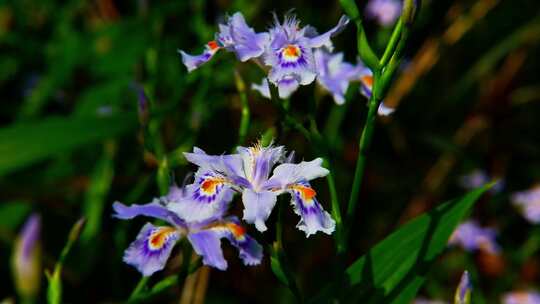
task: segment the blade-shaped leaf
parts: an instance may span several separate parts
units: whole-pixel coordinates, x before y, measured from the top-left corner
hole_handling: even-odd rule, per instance
[[[437,257],[446,248],[449,237],[459,223],[466,215],[474,203],[492,185],[488,185],[472,191],[460,198],[449,201],[439,205],[432,210],[414,219],[401,227],[370,250],[356,261],[346,270],[344,279],[323,291],[313,302],[320,303],[327,302],[331,296],[342,298],[342,303],[410,303],[425,280],[425,275]],[[339,295],[331,294],[337,290]]]
[[[137,126],[137,116],[133,113],[125,113],[99,117],[54,117],[31,123],[21,123],[0,129],[0,172],[0,177],[21,168],[45,159],[53,155],[73,150],[81,146],[117,136]]]

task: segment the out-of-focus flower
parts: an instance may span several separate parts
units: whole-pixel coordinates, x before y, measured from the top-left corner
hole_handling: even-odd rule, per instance
[[[503,304],[540,304],[540,293],[533,291],[525,292],[527,291],[513,291],[515,292],[511,292],[504,294],[501,300]]]
[[[363,73],[367,73],[368,69],[360,64],[356,66],[347,62],[343,62],[343,53],[332,54],[325,50],[321,49],[315,49],[314,54],[317,76],[317,82],[325,89],[332,94],[335,102],[339,105],[343,104],[345,100],[344,96],[348,88],[350,82],[358,78],[359,75]]]
[[[270,38],[270,43],[265,52],[264,57],[264,63],[271,67],[269,73],[268,78],[270,82],[277,86],[280,98],[287,98],[297,89],[299,85],[306,85],[312,83],[315,79],[317,72],[313,53],[314,49],[322,47],[332,48],[331,37],[341,32],[350,21],[346,16],[342,16],[335,27],[323,34],[319,35],[315,29],[309,25],[301,28],[300,23],[293,15],[286,15],[282,24],[275,16],[275,25],[269,30]]]
[[[402,9],[402,5],[400,0],[370,0],[366,7],[366,16],[371,19],[375,19],[380,25],[385,26],[389,26],[393,24],[399,17]]]
[[[473,220],[469,220],[459,225],[450,238],[449,245],[460,245],[464,250],[469,251],[483,250],[484,251],[491,254],[497,254],[500,249],[495,240],[497,234],[495,230],[491,228],[484,228],[479,226],[477,222]]]
[[[41,249],[40,242],[41,220],[39,215],[33,214],[28,218],[15,242],[12,260],[12,267],[15,285],[18,292],[23,298],[33,298],[37,296],[39,292],[40,282],[42,270],[41,267]]]
[[[459,185],[465,189],[470,190],[478,188],[483,186],[491,181],[491,179],[485,171],[480,169],[475,169],[469,173],[460,177],[459,181]],[[495,193],[499,192],[503,189],[504,185],[504,181],[501,179],[497,179],[495,185],[489,190]]]
[[[242,14],[238,12],[227,19],[226,24],[219,24],[219,31],[216,35],[216,40],[211,41],[206,44],[205,49],[201,55],[190,55],[179,49],[184,64],[188,70],[190,72],[197,68],[211,59],[215,55],[217,51],[223,48],[229,51],[234,52],[239,60],[243,62],[253,58],[256,58],[262,55],[269,42],[269,33],[256,33],[252,28],[248,26]]]
[[[145,224],[134,241],[125,252],[124,261],[138,269],[146,277],[164,268],[174,246],[183,237],[187,237],[196,253],[202,256],[204,264],[222,270],[227,269],[227,262],[224,258],[221,246],[221,239],[225,238],[239,250],[239,255],[245,265],[258,265],[262,259],[262,247],[252,238],[248,235],[235,216],[223,217],[233,196],[232,191],[214,184],[207,184],[202,191],[214,190],[215,194],[208,196],[202,193],[195,193],[193,187],[180,188],[172,187],[170,193],[147,204],[126,206],[118,202],[114,203],[113,207],[115,212],[114,216],[121,219],[131,219],[139,215],[151,217],[165,221],[171,226],[156,226],[150,223]],[[191,218],[182,217],[183,214],[190,214]],[[201,200],[194,200],[193,196],[198,196]]]
[[[512,204],[516,206],[521,212],[524,217],[530,222],[535,224],[540,223],[540,186],[536,186],[531,189],[515,193],[511,196],[511,200]]]
[[[265,223],[276,203],[278,195],[285,193],[291,194],[293,209],[301,218],[296,227],[305,232],[307,236],[320,231],[330,234],[334,231],[335,223],[328,212],[324,211],[316,198],[316,191],[310,186],[309,181],[316,178],[325,176],[330,172],[321,166],[322,159],[318,158],[309,162],[302,162],[295,165],[285,158],[285,150],[283,146],[273,147],[274,146],[263,147],[259,144],[252,147],[237,147],[238,154],[218,155],[208,155],[200,149],[194,148],[194,153],[184,153],[188,161],[199,166],[194,187],[194,200],[203,202],[225,190],[233,189],[241,193],[244,206],[243,219],[249,223],[254,223],[259,232],[267,229]],[[281,163],[275,167],[271,176],[272,169],[277,163]]]
[[[423,298],[417,298],[411,303],[414,304],[447,304],[449,303],[444,301],[438,300],[430,300]]]
[[[470,304],[471,300],[472,285],[468,271],[464,271],[461,277],[458,287],[457,287],[454,299],[454,304]]]

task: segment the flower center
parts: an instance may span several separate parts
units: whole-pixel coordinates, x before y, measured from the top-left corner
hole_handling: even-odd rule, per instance
[[[221,178],[209,178],[205,180],[204,180],[200,186],[202,191],[205,195],[211,195],[215,194],[218,190],[218,186],[222,185],[225,181],[225,179]]]
[[[302,53],[301,49],[296,45],[290,44],[283,48],[282,53],[284,59],[288,61],[295,61],[301,57]]]

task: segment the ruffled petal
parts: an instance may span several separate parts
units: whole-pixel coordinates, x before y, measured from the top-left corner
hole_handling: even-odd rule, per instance
[[[293,206],[296,214],[300,215],[301,219],[296,227],[300,230],[305,232],[307,237],[320,231],[321,231],[327,234],[332,234],[335,229],[335,222],[328,212],[324,211],[322,207],[315,198],[316,194],[315,190],[306,182],[289,186],[292,198],[291,203]]]
[[[193,247],[193,248],[198,255],[202,256],[203,260],[203,264],[222,270],[227,270],[227,262],[224,258],[221,246],[220,240],[221,236],[214,231],[210,230],[203,230],[198,232],[188,234],[188,238]]]
[[[230,217],[223,221],[222,223],[210,226],[208,229],[217,233],[222,237],[227,238],[231,244],[239,250],[239,255],[245,265],[259,265],[263,256],[262,246],[254,239],[247,234],[245,228],[240,223],[236,217]]]
[[[293,184],[304,181],[309,181],[317,178],[326,176],[329,172],[326,168],[322,167],[323,158],[318,158],[308,162],[304,161],[298,164],[288,163],[280,164],[274,169],[272,177],[268,181],[263,187],[265,189],[281,189]]]
[[[208,155],[201,149],[195,147],[193,153],[184,152],[184,155],[188,161],[198,166],[202,169],[219,173],[227,177],[240,186],[245,186],[245,184],[249,184],[246,180],[243,170],[243,162],[241,156],[238,154],[214,155]]]
[[[128,264],[133,266],[145,276],[150,276],[155,272],[163,269],[164,268],[174,246],[180,238],[180,234],[175,228],[169,227],[158,227],[148,223],[140,231],[136,239],[128,248],[125,252],[123,260]]]
[[[211,59],[217,52],[220,48],[216,41],[210,41],[205,47],[205,49],[202,54],[198,55],[192,55],[188,54],[181,50],[179,50],[180,55],[181,53],[183,63],[186,67],[189,73],[194,70]]]
[[[269,42],[270,38],[269,33],[256,33],[252,28],[248,26],[242,14],[237,12],[228,19],[226,24],[220,26],[220,31],[217,35],[219,41],[229,50],[234,52],[240,61],[244,62],[250,59],[261,56]]]
[[[113,217],[121,219],[131,219],[138,216],[144,216],[151,217],[163,220],[177,226],[185,227],[185,221],[173,212],[167,209],[168,208],[160,203],[159,199],[155,199],[153,202],[146,204],[142,205],[134,204],[127,206],[119,202],[114,202],[113,207],[114,212]]]
[[[277,199],[277,195],[273,192],[267,191],[256,192],[250,189],[244,189],[242,196],[242,200],[244,205],[244,209],[243,218],[246,222],[250,223],[254,223],[257,229],[262,232],[267,230],[265,222],[270,215],[272,210],[275,205]]]
[[[200,169],[196,174],[194,183],[186,186],[183,195],[172,201],[167,204],[167,208],[177,214],[187,222],[192,223],[221,217],[225,214],[234,193],[231,187],[231,182],[224,176],[213,172]]]
[[[338,34],[346,27],[350,20],[347,16],[342,16],[339,20],[337,25],[333,28],[330,30],[320,35],[310,38],[309,39],[309,46],[315,48],[321,47],[324,46],[331,46],[331,41],[330,39],[334,36]]]

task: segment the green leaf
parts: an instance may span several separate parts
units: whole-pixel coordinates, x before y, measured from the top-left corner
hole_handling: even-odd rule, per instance
[[[124,113],[101,117],[54,117],[31,123],[21,123],[0,129],[0,172],[0,176],[2,176],[57,154],[64,153],[83,146],[120,135],[134,128],[137,124],[137,117],[135,113]]]
[[[343,280],[327,288],[312,302],[319,303],[326,303],[333,292],[339,292],[338,297],[343,299],[342,303],[410,303],[424,282],[426,273],[447,246],[448,239],[459,223],[466,215],[474,203],[492,185],[488,185],[470,192],[464,196],[439,205],[432,210],[418,217],[404,225],[378,244],[357,260],[346,270]]]

